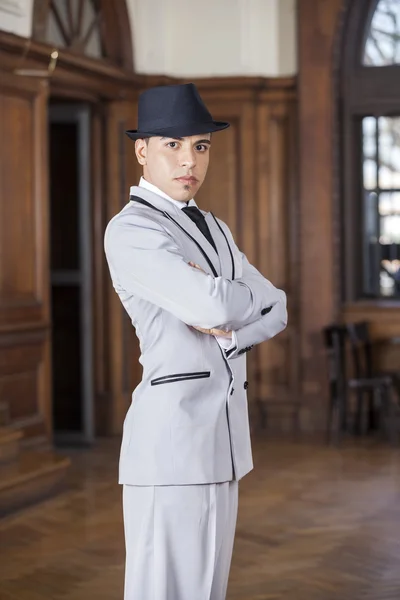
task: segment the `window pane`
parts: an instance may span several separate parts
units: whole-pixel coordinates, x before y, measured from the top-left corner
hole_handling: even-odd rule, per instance
[[[372,297],[376,297],[380,296],[380,290],[379,275],[380,271],[379,242],[379,224],[378,201],[378,196],[376,192],[370,192],[364,191],[364,213],[363,218],[364,228],[363,251],[363,296]]]
[[[392,193],[381,193],[379,199],[380,231],[380,238],[379,240],[381,244],[400,244],[400,192],[394,192]]]
[[[363,296],[372,297],[400,297],[400,116],[392,117],[366,117],[362,119],[363,151],[363,227],[364,231],[363,240]]]
[[[400,4],[399,0],[380,0],[373,16],[364,51],[363,62],[364,66],[385,66],[389,65],[400,64]]]
[[[368,190],[377,188],[377,144],[376,140],[377,136],[377,120],[373,117],[365,117],[362,122],[363,138],[363,170],[364,188]]]
[[[400,117],[379,117],[378,121],[379,135],[379,187],[383,189],[400,189]]]

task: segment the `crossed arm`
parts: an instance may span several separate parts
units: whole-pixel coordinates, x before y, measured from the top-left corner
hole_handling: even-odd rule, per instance
[[[205,329],[235,330],[243,340],[267,335],[264,327],[256,327],[253,334],[250,330],[238,332],[260,320],[271,307],[271,315],[275,306],[283,303],[284,293],[276,288],[243,258],[244,262],[243,277],[233,281],[222,277],[215,277],[188,264],[170,232],[155,221],[145,215],[126,211],[114,218],[107,227],[105,238],[105,250],[115,288],[142,298],[170,312],[188,325]]]
[[[287,317],[286,294],[281,290],[281,296],[277,303],[270,307],[263,309],[261,317],[256,321],[241,328],[235,331],[235,339],[236,345],[231,349],[226,352],[227,358],[232,359],[250,350],[255,345],[272,338],[283,330],[287,324]],[[232,337],[232,331],[226,331],[218,329],[205,329],[198,327],[194,328],[203,333],[220,337]],[[242,252],[243,270],[253,269],[261,278],[262,276],[248,261]],[[202,271],[200,266],[194,263],[188,263],[194,267]]]

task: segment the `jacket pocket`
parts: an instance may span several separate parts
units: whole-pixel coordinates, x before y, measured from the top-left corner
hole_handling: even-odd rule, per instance
[[[152,386],[188,380],[201,379],[205,378],[209,378],[211,373],[210,371],[206,371],[202,372],[187,373],[177,374],[173,374],[161,377],[151,380],[151,384]]]

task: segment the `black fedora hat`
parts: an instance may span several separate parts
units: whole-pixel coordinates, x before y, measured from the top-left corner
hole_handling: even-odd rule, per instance
[[[214,121],[200,96],[199,92],[193,83],[153,87],[143,92],[139,97],[138,110],[138,129],[125,131],[127,135],[134,140],[142,138],[158,136],[163,137],[182,137],[206,133],[211,133],[228,128],[230,123]]]

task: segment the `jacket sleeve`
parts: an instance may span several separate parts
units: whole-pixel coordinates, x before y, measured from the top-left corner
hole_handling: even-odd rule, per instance
[[[235,331],[237,346],[226,352],[227,358],[233,359],[252,349],[254,345],[258,344],[273,337],[285,329],[287,324],[287,304],[286,295],[283,291],[276,288],[269,282],[267,283],[275,289],[278,300],[262,310],[262,314],[259,319]],[[250,264],[244,254],[242,253],[244,281],[250,273],[255,277],[265,278]]]
[[[276,303],[276,294],[271,293],[270,283],[249,273],[249,277],[232,281],[222,277],[216,278],[188,265],[186,260],[176,242],[166,229],[146,216],[135,213],[123,212],[110,221],[105,234],[105,251],[114,287],[119,294],[134,295],[150,302],[171,313],[188,325],[206,328],[223,328],[238,329],[258,319],[270,296],[270,303]]]

